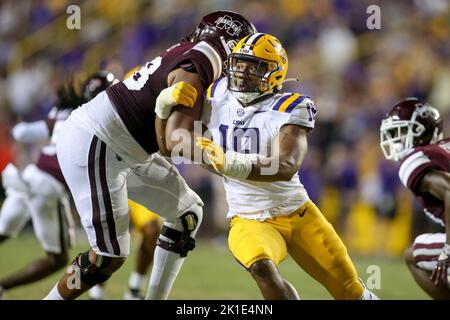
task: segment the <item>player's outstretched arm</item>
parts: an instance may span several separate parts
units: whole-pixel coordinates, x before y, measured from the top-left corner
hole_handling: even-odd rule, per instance
[[[247,179],[249,180],[270,182],[277,181],[290,181],[295,174],[300,170],[300,168],[308,149],[307,142],[307,130],[306,128],[296,125],[289,124],[282,127],[275,141],[273,155],[267,158],[262,157],[258,157],[257,162],[253,164],[252,169]]]
[[[205,138],[198,138],[197,144],[206,154],[215,170],[221,174],[234,178],[245,180],[249,180],[266,182],[283,181],[290,181],[300,168],[307,151],[307,138],[306,140],[307,129],[298,125],[289,124],[282,127],[274,143],[274,151],[272,157],[266,157],[256,154],[243,154],[228,150],[225,154],[221,147],[210,140]]]
[[[430,170],[422,179],[420,185],[420,191],[429,193],[444,202],[444,210],[446,229],[446,243],[440,256],[435,270],[432,273],[430,279],[432,281],[437,285],[447,286],[447,270],[450,266],[450,193],[450,174],[440,170]]]
[[[201,111],[203,100],[202,96],[204,89],[199,73],[189,72],[179,68],[174,70],[169,74],[168,81],[169,88],[165,89],[166,91],[161,93],[157,100],[156,109],[161,105],[165,111],[157,114],[155,126],[158,139],[158,143],[161,153],[166,156],[170,156],[175,147],[182,152],[179,156],[184,156],[193,159],[195,143],[194,128],[194,123],[200,119]],[[168,103],[167,99],[161,96],[170,92],[174,101],[179,103]],[[179,89],[178,93],[172,93],[175,84],[183,84]],[[168,115],[167,113],[167,107],[170,107]],[[190,155],[184,154],[190,151]]]

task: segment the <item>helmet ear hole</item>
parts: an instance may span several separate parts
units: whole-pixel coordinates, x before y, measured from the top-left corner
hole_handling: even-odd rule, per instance
[[[227,42],[227,46],[229,47],[232,52],[236,46],[236,44],[237,44],[235,40],[231,40]]]
[[[278,68],[278,66],[276,62],[270,62],[268,65],[269,72],[270,71],[272,72],[277,70]]]
[[[260,83],[260,87],[259,89],[263,92],[267,91],[268,89],[269,91],[269,84],[266,82],[262,82]]]

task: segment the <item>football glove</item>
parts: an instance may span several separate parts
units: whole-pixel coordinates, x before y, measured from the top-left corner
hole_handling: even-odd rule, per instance
[[[242,179],[246,179],[252,170],[252,164],[257,158],[258,154],[243,154],[229,150],[224,153],[223,148],[209,139],[200,136],[197,140],[197,146],[201,148],[206,154],[209,160],[216,171],[221,174],[233,178]]]
[[[177,105],[182,105],[186,107],[193,108],[194,105],[197,99],[197,90],[190,84],[184,81],[181,81],[161,91],[159,95],[156,100],[155,111],[159,118],[166,120],[170,114],[173,107]]]
[[[197,137],[197,146],[201,148],[204,152],[205,151],[208,158],[211,163],[216,171],[221,174],[224,174],[225,154],[221,147],[209,139],[203,137],[199,137],[198,139]]]

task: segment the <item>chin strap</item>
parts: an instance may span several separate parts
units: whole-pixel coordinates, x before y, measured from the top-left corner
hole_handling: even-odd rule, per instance
[[[246,106],[249,106],[266,99],[271,96],[277,93],[281,88],[281,86],[278,88],[273,88],[272,92],[260,95],[255,95],[255,97],[249,96],[247,97],[241,93],[233,91],[233,93],[238,100],[243,104]],[[283,80],[282,84],[289,82],[295,82],[300,83],[301,80],[299,76],[295,78],[287,78]]]
[[[295,77],[297,78],[287,78],[283,80],[282,84],[286,83],[287,82],[296,82],[300,83],[301,80],[300,77]]]

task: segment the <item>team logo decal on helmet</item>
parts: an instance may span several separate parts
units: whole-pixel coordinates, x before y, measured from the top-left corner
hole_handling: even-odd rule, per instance
[[[215,24],[218,29],[224,30],[231,36],[235,36],[241,32],[242,28],[242,23],[238,21],[233,21],[233,19],[228,15],[224,15],[226,16],[220,17],[216,20]]]
[[[407,98],[397,103],[382,121],[380,128],[380,146],[386,159],[398,161],[404,158],[412,148],[429,144],[435,143],[442,138],[442,120],[438,110],[427,103],[415,98]]]

